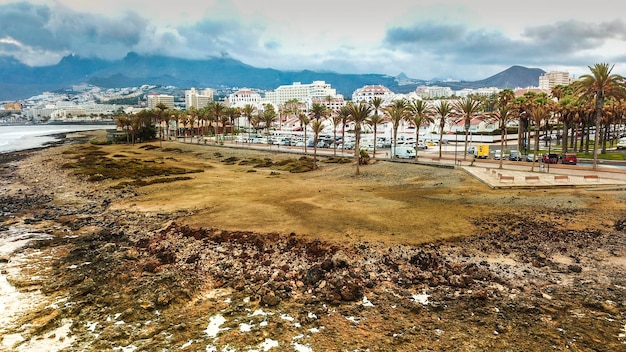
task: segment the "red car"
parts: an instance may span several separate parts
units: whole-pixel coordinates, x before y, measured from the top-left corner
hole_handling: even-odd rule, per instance
[[[542,159],[542,161],[543,163],[556,164],[559,162],[559,158],[558,154],[552,153],[548,154],[543,154]]]
[[[577,161],[577,157],[575,153],[566,153],[561,156],[561,160],[562,164],[567,164],[576,165]]]

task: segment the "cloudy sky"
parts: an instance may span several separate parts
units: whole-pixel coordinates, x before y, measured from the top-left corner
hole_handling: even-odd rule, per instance
[[[590,72],[588,66],[603,62],[615,65],[615,73],[626,74],[626,5],[620,2],[599,0],[577,4],[571,1],[526,0],[519,2],[480,0],[467,1],[457,0],[430,1],[392,0],[372,2],[352,0],[319,0],[312,2],[276,0],[47,0],[14,1],[0,0],[0,56],[11,56],[31,66],[52,65],[68,54],[109,59],[121,59],[129,52],[196,58],[226,55],[253,66],[293,70],[328,70],[343,73],[378,73],[396,75],[402,72],[413,78],[474,80],[486,78],[513,65],[569,72],[576,76]]]

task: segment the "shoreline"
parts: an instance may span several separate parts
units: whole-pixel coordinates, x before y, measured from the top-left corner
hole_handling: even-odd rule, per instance
[[[11,325],[13,330],[0,330],[0,340],[23,352],[39,343],[68,346],[73,350],[153,349],[219,350],[227,347],[247,350],[267,346],[317,351],[373,348],[377,350],[410,351],[421,348],[433,350],[537,350],[549,345],[562,349],[620,348],[626,340],[620,336],[626,309],[617,287],[626,284],[623,267],[626,256],[625,219],[607,217],[594,223],[585,199],[594,200],[596,195],[557,193],[541,196],[541,206],[515,192],[493,192],[501,207],[508,203],[507,198],[539,208],[533,212],[488,214],[473,218],[474,234],[416,244],[393,241],[386,243],[357,236],[366,229],[364,216],[343,239],[331,242],[301,231],[253,231],[228,229],[217,208],[210,207],[209,226],[190,225],[195,216],[205,217],[202,208],[170,209],[157,200],[158,207],[148,209],[146,198],[177,185],[113,188],[116,183],[107,180],[95,183],[74,176],[62,166],[73,159],[69,144],[20,153],[20,159],[0,163],[2,179],[3,227],[19,225],[52,236],[21,248],[18,259],[11,257],[0,265],[13,267],[9,280],[21,292],[41,292],[52,302],[65,302],[52,308],[35,308]],[[105,150],[112,154],[142,157],[150,164],[187,158],[205,167],[205,172],[217,179],[203,193],[203,198],[217,196],[224,205],[227,195],[239,186],[227,187],[227,176],[249,179],[267,198],[277,182],[286,187],[291,180],[301,189],[303,180],[341,182],[352,173],[351,165],[323,166],[321,171],[274,176],[260,168],[250,174],[245,166],[227,165],[225,160],[246,160],[244,155],[279,156],[257,151],[230,151],[216,147],[188,146],[170,143],[168,152],[151,151],[141,145],[82,148],[84,153]],[[481,207],[482,197],[473,189],[465,189],[453,170],[422,170],[410,165],[379,165],[364,167],[365,175],[348,181],[374,185],[379,193],[387,186],[396,199],[398,190],[409,188],[414,198],[419,190],[437,192],[440,185],[410,189],[409,177],[432,177],[465,194],[466,209]],[[375,192],[364,195],[360,208],[375,200]],[[328,190],[317,184],[310,192],[323,195]],[[428,197],[449,197],[446,191]],[[278,194],[285,201],[294,195]],[[610,195],[599,193],[605,201]],[[190,194],[185,201],[195,202]]]

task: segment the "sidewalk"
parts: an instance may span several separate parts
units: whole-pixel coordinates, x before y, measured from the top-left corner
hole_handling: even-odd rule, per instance
[[[489,160],[475,160],[472,164],[471,160],[457,160],[456,168],[460,168],[493,189],[510,188],[558,188],[562,187],[585,188],[626,189],[626,169],[599,166],[595,171],[591,168],[578,165],[571,165],[551,164],[549,170],[545,165],[542,169],[540,163],[535,163],[533,172],[531,171],[532,163],[519,161],[503,161],[501,170],[499,161]],[[455,165],[455,160],[448,158],[430,158],[424,157],[422,161],[429,160],[434,163]]]

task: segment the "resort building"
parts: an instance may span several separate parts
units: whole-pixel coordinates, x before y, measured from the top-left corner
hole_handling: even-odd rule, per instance
[[[362,101],[369,103],[371,103],[374,98],[377,97],[382,98],[383,102],[387,102],[391,101],[395,94],[390,90],[386,87],[381,85],[368,85],[354,91],[352,95],[352,101],[355,103],[359,103]]]
[[[424,99],[431,99],[444,98],[451,97],[454,93],[451,88],[447,87],[435,86],[420,86],[415,89],[415,93],[419,96]]]
[[[170,95],[160,94],[149,94],[147,98],[148,108],[149,109],[155,109],[159,103],[162,103],[170,109],[174,109],[175,108],[174,101],[174,97]]]
[[[325,81],[315,81],[310,84],[302,84],[299,82],[295,82],[291,85],[285,85],[279,86],[276,90],[265,93],[265,100],[275,106],[279,106],[290,100],[295,100],[303,102],[308,102],[315,98],[324,98],[328,96],[335,97],[337,94],[335,89],[331,88],[330,84],[325,83]]]
[[[228,105],[232,107],[238,107],[243,108],[244,106],[249,104],[253,106],[258,109],[261,109],[262,105],[262,98],[260,94],[251,90],[247,88],[243,88],[231,94],[230,94],[227,100]]]
[[[484,88],[471,89],[467,88],[457,91],[455,91],[454,94],[459,97],[466,97],[471,95],[474,96],[482,96],[486,97],[498,94],[502,89],[495,87],[486,87]]]
[[[188,111],[192,107],[199,109],[206,107],[214,100],[213,91],[207,88],[199,92],[194,88],[185,91],[185,107]]]
[[[326,97],[322,98],[323,97],[314,97],[310,99],[307,103],[309,107],[315,104],[320,104],[325,106],[327,110],[335,111],[339,111],[342,107],[346,105],[346,103],[342,95],[339,94],[334,97],[329,97],[331,98]]]
[[[539,83],[538,87],[542,89],[549,90],[559,85],[565,86],[571,84],[575,79],[570,76],[568,72],[555,71],[551,71],[543,74],[539,78]]]

